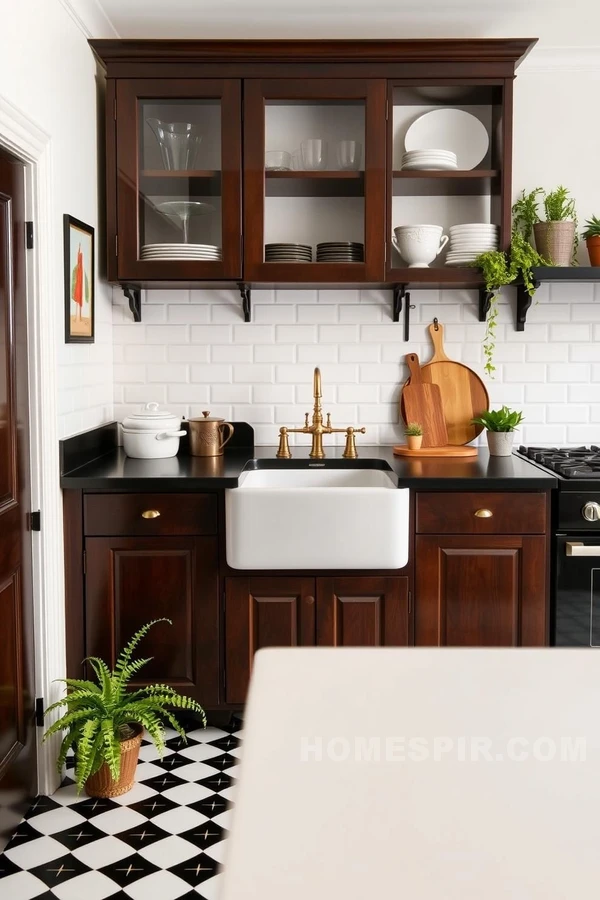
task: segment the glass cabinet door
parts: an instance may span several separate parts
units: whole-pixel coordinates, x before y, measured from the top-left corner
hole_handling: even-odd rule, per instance
[[[268,80],[247,80],[244,85],[244,273],[248,280],[300,283],[351,283],[359,281],[382,281],[384,274],[385,228],[385,82],[381,80]]]
[[[119,279],[179,280],[241,277],[241,82],[233,80],[128,80],[117,82],[117,218],[118,222],[117,249]]]

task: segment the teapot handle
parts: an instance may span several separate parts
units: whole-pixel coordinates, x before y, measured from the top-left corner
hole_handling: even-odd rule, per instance
[[[229,429],[229,433],[225,439],[223,439],[219,447],[219,451],[223,449],[225,445],[226,445],[233,435],[234,431],[234,427],[231,423],[225,422],[219,427],[222,429]]]

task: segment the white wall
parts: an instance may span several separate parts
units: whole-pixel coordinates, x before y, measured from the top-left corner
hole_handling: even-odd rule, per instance
[[[259,444],[275,444],[279,425],[301,425],[305,411],[310,408],[312,367],[318,363],[322,369],[326,403],[335,425],[360,424],[369,428],[365,441],[396,443],[401,435],[397,413],[398,392],[406,374],[402,358],[414,350],[426,361],[431,351],[426,328],[435,315],[446,325],[447,353],[483,373],[482,340],[485,326],[477,321],[476,293],[461,291],[414,291],[410,342],[402,342],[402,325],[391,322],[391,291],[287,291],[253,290],[253,323],[243,324],[239,296],[230,291],[154,291],[145,293],[142,325],[134,325],[119,291],[114,293],[115,416],[120,419],[145,399],[156,399],[187,417],[209,407],[213,413],[253,423]],[[514,289],[504,292],[499,319],[495,380],[486,379],[493,405],[505,403],[524,409],[526,423],[519,438],[529,443],[597,443],[600,438],[600,284],[541,287],[522,334],[514,331]],[[592,114],[600,82],[600,69],[577,71],[577,58],[559,71],[542,71],[534,56],[517,80],[515,90],[514,190],[565,183],[575,194],[581,221],[593,213],[600,214],[600,182],[596,163],[600,155],[600,127]],[[580,262],[587,263],[587,252],[581,247]]]
[[[103,245],[103,224],[99,227],[98,144],[97,64],[74,17],[60,0],[0,0],[2,27],[0,34],[0,94],[51,137],[53,172],[52,221],[36,223],[36,229],[47,229],[50,233],[53,270],[53,294],[58,326],[58,406],[60,435],[65,436],[112,419],[112,326],[110,289],[100,276],[96,278],[96,342],[91,345],[64,344],[63,335],[63,213],[68,213],[96,228],[97,263],[101,258],[100,249]],[[113,36],[105,19],[99,17],[91,23],[97,36]]]

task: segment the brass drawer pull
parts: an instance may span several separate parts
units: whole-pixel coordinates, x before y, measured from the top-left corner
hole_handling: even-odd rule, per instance
[[[490,518],[493,516],[493,512],[491,510],[483,508],[484,509],[479,509],[475,511],[474,515],[479,518]]]
[[[151,510],[146,510],[141,514],[143,519],[154,519],[160,517],[160,511],[153,509],[149,509]]]

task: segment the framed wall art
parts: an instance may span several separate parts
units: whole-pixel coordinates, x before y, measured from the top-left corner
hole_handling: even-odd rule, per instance
[[[94,343],[95,300],[94,265],[95,244],[94,228],[65,213],[64,218],[64,276],[65,298],[65,343]]]

